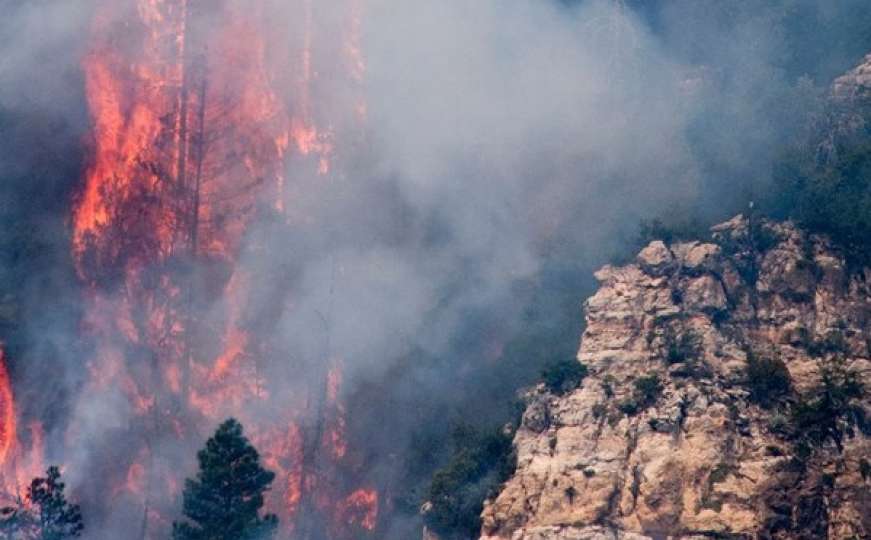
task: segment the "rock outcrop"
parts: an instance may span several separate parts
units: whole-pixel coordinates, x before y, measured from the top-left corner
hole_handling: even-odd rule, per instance
[[[814,148],[815,159],[819,164],[836,163],[844,145],[848,145],[857,135],[865,132],[867,128],[868,112],[871,105],[871,54],[867,54],[859,65],[836,79],[831,86],[829,95],[822,114],[811,115],[814,138],[807,143]]]
[[[837,100],[847,100],[866,99],[871,97],[871,53],[865,56],[860,64],[835,80],[832,86],[832,96]]]
[[[871,270],[848,270],[843,257],[824,238],[807,235],[788,223],[751,222],[742,216],[713,228],[713,241],[666,244],[655,241],[639,253],[636,263],[621,267],[606,266],[596,274],[601,289],[586,302],[586,326],[578,358],[590,372],[578,389],[558,397],[540,386],[529,392],[527,410],[515,438],[518,468],[496,499],[488,502],[483,513],[483,540],[636,540],[674,538],[871,538],[871,443],[862,414],[871,415],[868,393],[858,394],[859,382],[871,391],[871,296]],[[828,394],[850,387],[836,398]]]

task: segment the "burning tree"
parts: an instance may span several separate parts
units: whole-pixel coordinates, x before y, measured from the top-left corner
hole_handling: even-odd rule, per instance
[[[78,273],[90,290],[85,325],[96,347],[85,392],[97,395],[120,391],[133,411],[127,434],[116,434],[126,448],[97,491],[132,494],[144,508],[141,538],[150,538],[167,523],[165,502],[177,493],[176,456],[162,454],[162,447],[198,440],[205,426],[229,414],[247,421],[269,416],[271,424],[254,426],[251,437],[264,451],[265,461],[278,473],[275,492],[267,502],[291,529],[296,516],[363,514],[366,529],[374,528],[378,494],[326,482],[330,470],[318,454],[325,453],[332,462],[345,457],[342,410],[327,380],[333,362],[327,346],[322,358],[297,360],[323,363],[318,382],[295,393],[276,387],[261,374],[262,366],[287,361],[254,334],[249,297],[256,285],[241,256],[251,224],[265,215],[277,216],[287,230],[302,218],[285,209],[285,167],[296,158],[318,182],[329,174],[334,142],[330,131],[319,127],[313,80],[313,1],[298,0],[301,25],[298,54],[280,52],[286,33],[270,26],[275,12],[289,12],[284,3],[231,0],[109,0],[100,3],[94,23],[94,46],[84,65],[94,126],[94,154],[74,216],[74,252]],[[340,49],[355,79],[363,76],[358,40],[359,0],[334,0],[350,12],[350,36]],[[285,84],[293,89],[289,96],[276,89]],[[86,428],[73,424],[71,435]],[[269,404],[277,394],[284,402]]]
[[[186,480],[184,494],[184,514],[190,521],[173,523],[173,540],[264,540],[273,536],[278,524],[278,519],[273,513],[260,517],[259,513],[264,503],[264,496],[276,475],[260,466],[260,455],[244,435],[242,425],[232,418],[221,425],[198,454],[199,470],[196,479]]]
[[[33,479],[23,500],[19,500],[17,505],[0,509],[0,537],[9,540],[63,540],[81,536],[84,528],[81,512],[78,506],[68,503],[64,494],[65,484],[60,481],[60,470],[56,467],[49,467],[44,478],[40,477]]]
[[[5,504],[11,502],[20,505],[22,499],[20,495],[22,486],[26,486],[32,477],[43,469],[43,425],[37,421],[29,423],[29,441],[24,430],[19,431],[17,414],[11,379],[7,368],[5,352],[1,341],[0,344],[0,500]]]

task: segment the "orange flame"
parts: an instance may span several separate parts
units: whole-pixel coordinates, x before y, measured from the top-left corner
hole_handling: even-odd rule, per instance
[[[44,472],[43,458],[44,450],[44,438],[42,424],[38,422],[32,422],[28,425],[29,439],[29,447],[24,447],[19,440],[14,399],[11,382],[6,365],[5,353],[0,342],[0,499],[12,499],[23,494],[23,490],[33,478]]]
[[[356,525],[366,530],[373,531],[377,523],[379,507],[379,499],[376,491],[369,489],[360,489],[353,492],[338,505],[336,521],[352,525]]]
[[[316,105],[317,68],[315,6],[312,0],[297,0],[302,16],[301,40],[287,67],[274,59],[277,37],[269,33],[270,3],[225,0],[209,4],[208,24],[196,24],[200,14],[184,0],[101,0],[94,20],[92,49],[83,64],[93,128],[93,153],[73,215],[73,253],[79,275],[90,288],[85,325],[97,348],[88,366],[87,393],[121,391],[138,423],[180,438],[196,437],[221,417],[232,415],[245,422],[259,404],[267,404],[270,398],[257,369],[263,354],[245,316],[253,279],[238,263],[243,237],[262,209],[272,208],[284,213],[287,194],[286,162],[298,160],[314,178],[330,174],[336,154],[337,136]],[[319,482],[303,472],[304,433],[297,423],[304,412],[301,397],[299,410],[288,411],[271,426],[252,426],[252,438],[262,449],[266,464],[278,473],[273,506],[290,531],[304,491]],[[326,383],[332,415],[318,443],[335,463],[348,458],[345,415],[339,396],[341,372],[332,370]],[[361,0],[334,0],[348,6],[347,35],[341,38],[338,62],[358,85],[364,79],[365,65],[361,49]],[[369,489],[338,497],[331,490],[327,507],[344,522],[372,529],[377,518],[377,493]],[[154,478],[151,450],[143,445],[117,475],[117,490],[146,500]],[[293,100],[277,91],[288,68],[293,71]],[[180,481],[171,477],[159,479],[164,500]],[[159,524],[170,521],[155,508],[148,511]],[[3,380],[0,372],[0,412],[5,414]],[[209,301],[209,317],[200,317],[205,301]],[[362,101],[354,106],[359,115],[366,107]],[[75,438],[78,429],[72,425],[67,438]]]
[[[6,366],[5,353],[0,343],[0,464],[5,464],[8,456],[16,438],[16,422],[13,397],[11,384]]]

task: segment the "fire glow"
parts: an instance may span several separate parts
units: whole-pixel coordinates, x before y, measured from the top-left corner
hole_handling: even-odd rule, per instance
[[[0,342],[0,503],[9,503],[23,496],[26,487],[32,478],[43,473],[44,436],[42,423],[31,422],[26,433],[19,433],[18,421],[14,396],[11,381],[7,367],[7,361],[2,342]],[[30,444],[25,444],[23,435],[27,436]]]
[[[245,233],[265,209],[275,210],[290,227],[295,217],[284,213],[288,187],[296,178],[286,177],[287,162],[308,163],[310,176],[328,182],[338,142],[331,128],[321,126],[317,111],[313,1],[297,0],[303,28],[292,47],[273,28],[273,2],[168,0],[103,0],[93,22],[91,50],[83,64],[93,127],[92,154],[83,189],[73,213],[73,252],[79,277],[89,287],[85,329],[95,344],[87,385],[89,392],[119,391],[144,430],[143,444],[113,471],[113,498],[123,495],[141,505],[145,518],[143,538],[159,537],[173,517],[160,501],[177,501],[182,478],[177,468],[156,466],[150,440],[165,437],[197,441],[222,418],[233,415],[247,425],[268,466],[278,474],[268,508],[279,515],[285,535],[296,530],[305,510],[328,517],[331,537],[344,538],[377,528],[379,494],[371,488],[340,487],[329,478],[332,465],[346,459],[345,411],[340,399],[341,363],[323,358],[323,396],[298,396],[299,410],[282,410],[273,425],[263,426],[251,419],[252,411],[267,408],[272,395],[258,368],[263,361],[273,361],[246,322],[246,309],[254,282],[238,261]],[[348,69],[348,80],[362,81],[365,69],[360,44],[362,8],[359,0],[336,0],[333,8],[347,11],[347,32],[335,48],[344,56],[335,63]],[[0,411],[3,415],[1,455],[8,455],[15,428],[8,377],[0,377]],[[70,426],[66,445],[74,445],[78,426]],[[314,414],[316,429],[300,421]],[[293,80],[290,99],[283,86]],[[362,116],[365,103],[353,105]],[[210,317],[202,317],[208,303]]]

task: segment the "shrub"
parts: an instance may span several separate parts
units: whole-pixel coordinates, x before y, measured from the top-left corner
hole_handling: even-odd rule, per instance
[[[551,363],[542,370],[542,378],[547,388],[552,392],[558,395],[562,395],[579,387],[582,381],[587,374],[588,370],[584,364],[574,359],[564,359]]]
[[[662,391],[662,385],[659,376],[655,374],[644,376],[635,380],[633,384],[634,388],[634,394],[638,402],[643,406],[648,406],[653,404],[659,397]]]
[[[592,408],[592,415],[594,419],[600,419],[606,414],[607,410],[607,406],[603,403],[595,403]]]
[[[759,256],[777,244],[778,238],[775,233],[764,220],[757,216],[751,208],[748,218],[748,228],[746,233],[737,236],[725,235],[720,236],[717,240],[724,254],[729,258],[735,269],[743,281],[750,285],[754,285],[757,281],[759,276]]]
[[[638,413],[640,409],[639,403],[637,401],[633,396],[625,399],[618,403],[617,407],[619,411],[628,416],[632,416]]]
[[[864,458],[860,458],[859,463],[859,467],[860,473],[863,479],[863,481],[867,481],[871,476],[871,462]]]
[[[819,384],[795,403],[791,408],[790,415],[792,435],[798,441],[800,453],[805,455],[828,443],[833,443],[841,452],[844,439],[853,437],[857,429],[865,433],[869,433],[869,426],[860,400],[865,396],[865,390],[857,374],[845,368],[839,359],[823,367]]]
[[[480,530],[480,516],[485,498],[493,495],[496,488],[513,473],[515,462],[511,435],[502,429],[480,430],[467,425],[459,425],[454,430],[453,436],[454,452],[449,462],[434,474],[427,496],[432,508],[425,515],[426,524],[446,539],[476,537]]]
[[[601,387],[604,394],[606,398],[613,398],[615,394],[613,386],[614,382],[614,377],[609,374],[605,374],[601,381]]]
[[[678,333],[672,327],[667,327],[663,336],[664,358],[668,364],[687,363],[691,363],[698,359],[701,354],[701,338],[697,333],[690,329]]]
[[[764,253],[777,245],[780,240],[775,232],[762,220],[751,214],[749,220],[748,240],[750,248],[757,253]]]
[[[708,480],[709,486],[724,482],[730,475],[734,473],[737,468],[733,465],[726,463],[720,463],[711,470]]]
[[[768,420],[768,428],[770,432],[782,436],[788,436],[790,431],[790,420],[788,416],[782,413],[775,412]]]
[[[617,406],[618,410],[629,416],[636,414],[646,407],[653,405],[662,393],[662,385],[659,376],[655,374],[639,377],[633,381],[633,391],[631,396],[621,401]]]
[[[789,372],[785,364],[780,358],[769,356],[761,356],[748,352],[747,356],[746,381],[751,400],[759,405],[767,407],[789,394],[791,387],[791,380]]]
[[[857,265],[866,264],[871,260],[871,168],[871,134],[860,132],[839,141],[837,151],[827,159],[821,161],[813,149],[803,148],[794,154],[783,159],[775,171],[775,189],[772,205],[810,231],[827,234],[834,242],[842,247],[849,261]]]
[[[671,374],[676,377],[685,376],[696,378],[711,377],[711,371],[704,361],[702,339],[694,330],[688,329],[678,332],[671,327],[667,327],[663,336],[663,349],[662,353],[664,361],[670,365],[683,364],[682,369],[672,370]]]
[[[813,356],[823,356],[829,353],[845,353],[848,349],[848,344],[845,336],[842,330],[830,330],[823,338],[814,340],[808,344],[808,352]]]

